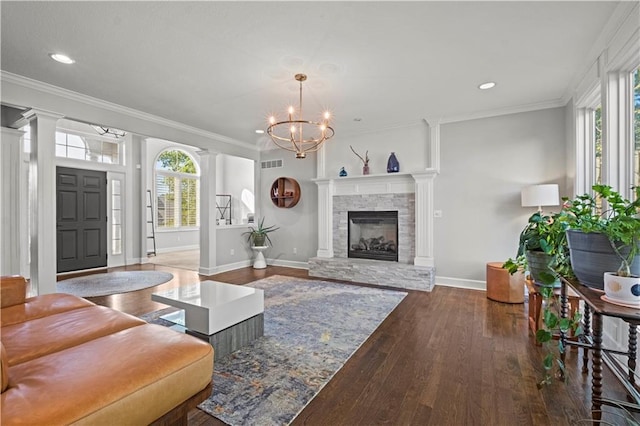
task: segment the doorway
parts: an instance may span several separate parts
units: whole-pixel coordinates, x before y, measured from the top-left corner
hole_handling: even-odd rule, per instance
[[[60,167],[56,168],[57,238],[57,272],[59,273],[107,266],[107,181],[106,172]]]

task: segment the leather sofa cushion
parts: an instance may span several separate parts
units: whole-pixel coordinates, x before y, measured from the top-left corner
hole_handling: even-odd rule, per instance
[[[4,392],[8,386],[8,365],[6,351],[1,341],[0,344],[0,376],[1,388],[0,392]]]
[[[133,316],[101,306],[92,305],[87,307],[80,308],[2,327],[2,340],[7,351],[9,367],[11,366],[37,358],[51,353],[60,351],[121,330],[146,324],[146,322]],[[96,353],[95,359],[101,359],[108,355],[104,353]]]
[[[4,308],[0,311],[0,326],[2,327],[39,318],[58,313],[64,312],[83,307],[94,306],[94,304],[88,300],[67,294],[55,293],[57,294],[48,294],[31,298],[27,298],[23,303]]]
[[[206,387],[210,383],[213,367],[213,349],[209,344],[192,337],[158,325],[147,324],[131,328],[77,346],[17,365],[9,367],[10,379],[9,387],[1,396],[0,424],[4,426],[22,424],[27,425],[44,424],[131,425],[148,424]]]
[[[0,307],[3,308],[24,303],[26,296],[26,280],[21,276],[2,276],[0,279]]]

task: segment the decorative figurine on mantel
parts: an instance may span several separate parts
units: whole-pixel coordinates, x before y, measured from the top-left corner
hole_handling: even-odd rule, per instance
[[[345,177],[347,176],[347,172],[343,166],[340,170],[339,175],[341,177]]]
[[[399,163],[396,157],[394,152],[391,152],[391,153],[388,160],[387,167],[387,172],[390,173],[395,173],[399,172]]]
[[[368,150],[366,151],[365,156],[364,158],[357,153],[350,144],[350,147],[352,151],[363,163],[363,175],[368,175],[369,173],[369,163]]]

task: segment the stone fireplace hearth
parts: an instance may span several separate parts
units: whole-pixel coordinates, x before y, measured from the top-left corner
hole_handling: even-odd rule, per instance
[[[432,252],[433,242],[433,182],[435,170],[417,173],[401,173],[361,176],[333,179],[317,179],[319,203],[319,246],[317,256],[309,260],[309,274],[313,276],[410,289],[430,291],[434,287],[435,271]],[[354,244],[349,242],[349,212],[397,212],[397,261],[364,259],[349,257],[349,247]]]

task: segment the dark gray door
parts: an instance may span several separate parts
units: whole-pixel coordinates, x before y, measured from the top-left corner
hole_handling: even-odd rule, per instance
[[[107,266],[107,183],[106,172],[102,172],[61,167],[57,167],[56,177],[57,181],[57,272],[65,272]]]

